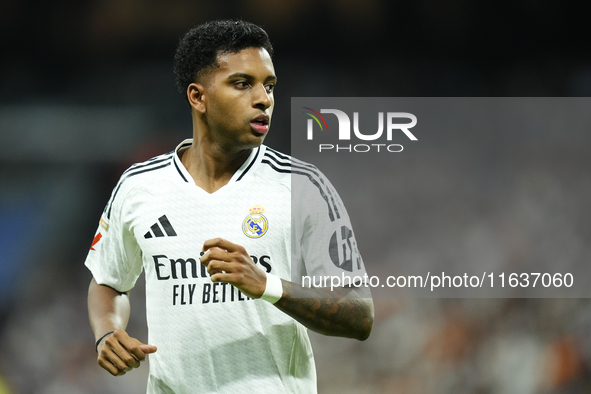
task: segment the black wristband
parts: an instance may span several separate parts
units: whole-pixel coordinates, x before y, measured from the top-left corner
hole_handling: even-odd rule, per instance
[[[114,331],[112,331],[105,334],[100,338],[96,341],[95,348],[95,350],[98,354],[98,346],[101,341],[107,336],[114,333]]]

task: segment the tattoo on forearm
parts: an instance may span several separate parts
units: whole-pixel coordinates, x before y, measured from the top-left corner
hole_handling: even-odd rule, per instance
[[[351,296],[357,294],[355,289],[342,288],[332,291],[321,288],[297,288],[298,292],[305,292],[307,298],[292,298],[292,288],[299,285],[283,280],[284,296],[275,304],[278,308],[298,321],[308,328],[325,335],[348,337],[362,340],[368,338],[373,322],[373,305],[370,298],[358,298]]]

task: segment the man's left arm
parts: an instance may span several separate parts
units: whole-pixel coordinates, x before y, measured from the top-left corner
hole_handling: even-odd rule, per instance
[[[363,288],[338,288],[331,291],[326,288],[305,288],[281,278],[283,290],[282,296],[274,305],[279,309],[313,331],[326,335],[347,337],[365,341],[369,336],[373,325],[373,303],[369,295],[362,294]],[[205,265],[211,277],[212,282],[228,282],[250,298],[260,298],[265,291],[267,283],[267,275],[253,263],[244,247],[220,238],[205,241],[203,249],[206,253],[201,258],[201,263]],[[292,295],[297,291],[298,297]]]
[[[374,315],[372,299],[365,295],[361,294],[363,288],[336,288],[332,291],[327,288],[306,288],[282,279],[283,295],[274,305],[281,310],[313,331],[326,335],[346,337],[364,340],[368,338],[372,330]],[[297,299],[292,296],[295,291],[298,295]]]

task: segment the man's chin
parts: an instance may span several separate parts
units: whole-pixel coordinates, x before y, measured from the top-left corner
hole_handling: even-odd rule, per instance
[[[253,132],[253,134],[254,138],[252,139],[256,144],[257,145],[253,147],[257,147],[261,145],[264,141],[267,135],[267,133],[261,133]]]

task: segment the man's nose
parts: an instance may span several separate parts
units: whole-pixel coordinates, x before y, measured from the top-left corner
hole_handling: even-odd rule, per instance
[[[265,110],[273,105],[273,102],[272,93],[269,93],[264,85],[259,85],[256,90],[256,94],[255,99],[253,106],[257,107],[261,106],[265,108],[262,109]]]

